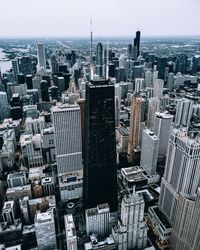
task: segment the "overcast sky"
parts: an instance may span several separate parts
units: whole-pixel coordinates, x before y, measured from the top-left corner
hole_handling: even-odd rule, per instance
[[[132,36],[139,28],[144,36],[195,35],[200,35],[200,0],[0,0],[0,36],[5,37],[10,36],[14,37],[29,36],[42,36],[46,37],[55,36],[88,36],[90,31],[90,17],[93,16],[93,30],[94,36]]]

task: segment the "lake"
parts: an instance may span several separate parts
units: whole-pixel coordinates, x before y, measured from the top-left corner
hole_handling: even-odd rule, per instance
[[[11,61],[1,61],[3,58],[6,58],[6,54],[3,52],[3,48],[0,48],[0,66],[1,73],[7,72],[6,71],[11,69],[12,65]]]

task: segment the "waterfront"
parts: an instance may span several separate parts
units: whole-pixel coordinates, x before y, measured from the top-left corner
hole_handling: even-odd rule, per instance
[[[6,54],[3,52],[3,48],[0,48],[0,67],[1,73],[3,73],[10,69],[11,69],[12,66],[11,61],[1,61],[6,58]]]

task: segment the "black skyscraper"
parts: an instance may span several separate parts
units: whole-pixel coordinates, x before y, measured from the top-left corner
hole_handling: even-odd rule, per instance
[[[43,80],[40,82],[41,94],[42,101],[49,102],[48,86],[48,84],[46,80]]]
[[[85,147],[84,170],[84,204],[85,208],[90,208],[102,203],[108,202],[112,211],[117,210],[117,187],[116,180],[117,176],[116,169],[115,122],[114,97],[114,85],[108,80],[98,80],[89,82],[86,87],[86,99],[85,122]]]
[[[136,34],[136,40],[137,54],[137,58],[140,54],[140,33],[141,35],[140,31],[137,31]]]

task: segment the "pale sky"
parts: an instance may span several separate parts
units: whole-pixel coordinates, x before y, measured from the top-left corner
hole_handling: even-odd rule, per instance
[[[44,37],[59,36],[89,36],[90,28],[90,18],[92,15],[93,21],[93,30],[94,36],[132,36],[138,28],[144,36],[154,36],[200,35],[200,0],[0,0],[0,37],[40,36]]]

